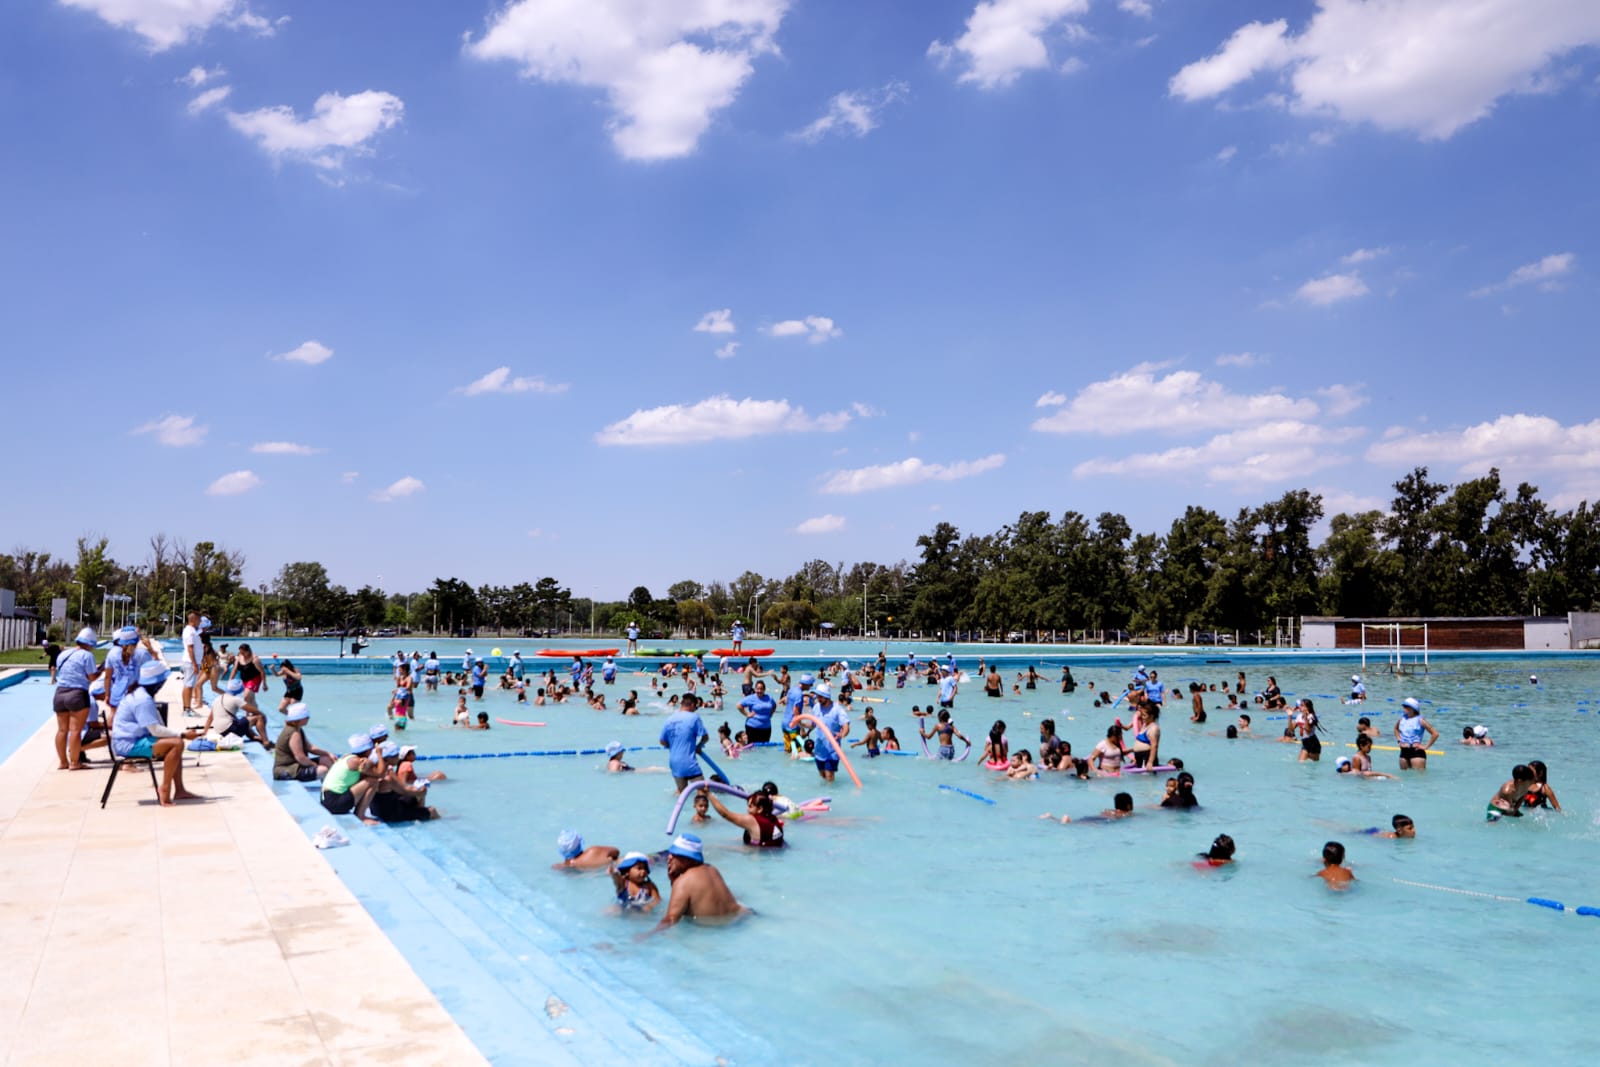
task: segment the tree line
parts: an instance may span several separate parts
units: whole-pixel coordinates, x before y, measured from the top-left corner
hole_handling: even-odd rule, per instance
[[[1121,514],[1029,511],[991,534],[964,534],[945,521],[915,540],[921,558],[892,564],[810,561],[783,579],[746,570],[732,580],[676,581],[659,597],[640,584],[622,601],[591,601],[548,576],[509,585],[474,585],[453,576],[411,594],[335,584],[321,562],[287,563],[264,588],[243,583],[244,554],[205,540],[191,546],[158,533],[140,563],[111,559],[106,537],[79,537],[75,562],[23,547],[0,555],[0,587],[15,590],[18,603],[46,614],[51,597],[67,597],[70,617],[101,622],[101,592],[136,595],[138,623],[158,635],[180,628],[182,598],[228,630],[287,632],[386,627],[439,634],[577,632],[620,633],[633,622],[646,634],[711,639],[740,619],[760,631],[788,637],[831,630],[892,635],[1041,633],[1215,631],[1272,632],[1278,619],[1315,615],[1364,617],[1559,614],[1600,608],[1600,511],[1586,501],[1569,511],[1554,510],[1527,482],[1508,493],[1497,471],[1452,486],[1436,483],[1421,466],[1396,482],[1390,509],[1336,514],[1319,544],[1312,533],[1326,515],[1320,495],[1299,489],[1226,518],[1212,509],[1189,505],[1164,534],[1135,532]]]

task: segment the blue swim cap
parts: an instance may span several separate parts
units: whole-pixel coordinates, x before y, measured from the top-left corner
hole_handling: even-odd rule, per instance
[[[584,851],[582,836],[576,830],[562,830],[558,837],[558,850],[563,858],[567,860],[574,859]]]
[[[118,646],[124,647],[136,644],[138,641],[138,630],[133,626],[129,625],[120,628],[116,633],[114,639],[114,643]]]

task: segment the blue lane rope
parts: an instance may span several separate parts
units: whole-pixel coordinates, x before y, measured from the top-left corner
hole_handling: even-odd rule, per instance
[[[1559,901],[1548,898],[1535,897],[1521,898],[1493,894],[1397,879],[1390,879],[1398,884],[1493,900],[1502,902],[1523,903],[1577,916],[1600,917],[1600,908],[1589,906],[1569,906]]]
[[[962,788],[941,784],[938,788],[943,791],[953,792],[970,798],[978,800],[988,805],[993,806],[997,803],[994,800],[989,798]]]

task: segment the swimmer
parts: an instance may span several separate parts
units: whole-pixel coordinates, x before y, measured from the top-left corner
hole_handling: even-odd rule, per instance
[[[623,912],[648,912],[660,903],[659,889],[650,879],[650,869],[648,857],[641,852],[629,852],[608,868],[616,894],[617,902]]]
[[[730,920],[743,914],[748,910],[741,906],[715,867],[705,864],[702,843],[696,835],[682,834],[669,846],[667,864],[671,893],[667,911],[655,928],[657,933],[686,918],[700,921]]]
[[[491,730],[488,714],[485,712],[477,712],[477,722],[464,724],[467,729],[480,730]]]
[[[1395,723],[1394,735],[1400,746],[1400,770],[1426,770],[1427,749],[1437,742],[1439,735],[1438,731],[1422,717],[1419,700],[1410,696],[1402,702],[1402,718]],[[1423,741],[1423,733],[1429,734],[1427,741]]]
[[[1350,695],[1346,703],[1352,704],[1365,702],[1367,698],[1366,688],[1360,675],[1351,675],[1351,690]]]
[[[748,846],[762,848],[782,848],[785,844],[781,822],[775,817],[772,797],[764,791],[758,791],[747,797],[747,810],[743,813],[732,811],[710,792],[709,788],[702,786],[699,794],[709,797],[711,804],[723,819],[743,829],[743,843]]]
[[[1414,821],[1408,816],[1401,814],[1395,814],[1391,821],[1392,831],[1382,831],[1376,826],[1360,832],[1382,839],[1415,839],[1416,831]]]
[[[876,718],[869,713],[865,718],[866,730],[864,738],[850,743],[850,747],[865,747],[867,757],[876,759],[881,753],[883,742],[883,736],[878,727]]]
[[[1095,745],[1088,758],[1099,775],[1112,776],[1120,775],[1126,752],[1122,739],[1123,730],[1120,721],[1107,728],[1106,737]]]
[[[1489,737],[1489,729],[1483,725],[1476,726],[1464,726],[1461,744],[1479,747],[1492,747],[1494,743],[1493,739]]]
[[[955,757],[953,740],[957,737],[970,746],[970,741],[955,727],[948,710],[941,709],[938,713],[937,721],[932,732],[924,730],[919,724],[919,733],[924,741],[934,737],[938,738],[937,758],[944,761],[953,761]]]
[[[1535,773],[1528,765],[1518,764],[1513,768],[1512,778],[1504,783],[1491,798],[1486,808],[1486,821],[1495,822],[1504,817],[1522,817],[1521,808],[1536,783]]]
[[[1527,765],[1534,772],[1535,784],[1525,795],[1523,805],[1528,808],[1537,808],[1548,807],[1557,812],[1562,811],[1561,806],[1547,780],[1547,767],[1543,761],[1533,760]]]
[[[706,823],[711,821],[710,811],[709,792],[705,790],[698,790],[692,798],[692,822],[699,823]]]
[[[1216,867],[1224,866],[1232,863],[1236,848],[1235,843],[1229,834],[1220,834],[1215,838],[1207,852],[1198,854],[1203,866]],[[1198,862],[1195,866],[1202,866]]]
[[[1375,739],[1381,736],[1381,731],[1377,727],[1373,725],[1369,717],[1363,716],[1358,719],[1358,735],[1363,735]]]
[[[1003,720],[996,720],[989,733],[983,752],[983,762],[988,763],[1009,763],[1009,746],[1005,735],[1006,725]]]
[[[1129,817],[1135,815],[1133,798],[1128,792],[1119,792],[1114,797],[1112,808],[1104,809],[1100,814],[1081,818],[1076,821],[1080,823],[1091,822],[1106,822]],[[1063,815],[1060,820],[1063,825],[1073,821],[1069,815]],[[1040,817],[1047,819],[1053,817],[1048,814]]]
[[[621,742],[614,741],[607,744],[605,751],[607,758],[607,771],[611,773],[629,772],[635,769],[626,763],[623,757],[624,747]]]
[[[1238,734],[1242,736],[1251,734],[1251,717],[1247,714],[1240,714],[1238,718],[1237,727]]]
[[[1314,875],[1320,877],[1330,889],[1342,890],[1348,888],[1355,879],[1353,873],[1343,865],[1345,857],[1345,847],[1339,842],[1327,842],[1322,851],[1323,868]]]
[[[1231,724],[1226,727],[1225,736],[1228,739],[1237,739],[1240,737],[1238,726]]]
[[[894,732],[893,728],[885,726],[882,730],[883,751],[901,752],[901,746]]]
[[[1038,777],[1038,768],[1033,764],[1031,753],[1024,749],[1012,756],[1010,765],[1006,772],[1008,779],[1021,780]]]
[[[558,850],[562,857],[562,861],[553,865],[553,869],[580,870],[605,868],[618,860],[621,850],[611,846],[592,846],[585,848],[581,834],[573,830],[563,830],[558,837]]]
[[[1195,779],[1191,773],[1181,772],[1176,777],[1174,794],[1162,800],[1160,807],[1181,810],[1188,810],[1201,807],[1193,791]]]
[[[1395,776],[1373,770],[1371,761],[1372,741],[1371,737],[1364,735],[1358,735],[1356,744],[1357,748],[1357,755],[1352,761],[1347,757],[1341,757],[1340,762],[1349,764],[1349,771],[1365,778],[1391,779]],[[1345,773],[1342,767],[1340,773]]]

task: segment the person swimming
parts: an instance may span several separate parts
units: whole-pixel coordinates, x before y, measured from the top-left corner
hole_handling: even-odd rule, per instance
[[[1195,866],[1216,867],[1232,864],[1236,849],[1234,840],[1228,834],[1220,834],[1214,839],[1208,851],[1198,854],[1202,862]]]
[[[1392,817],[1390,831],[1384,831],[1377,827],[1370,827],[1359,832],[1379,838],[1390,839],[1415,839],[1416,833],[1414,821],[1409,817],[1403,814],[1397,814]]]
[[[1129,792],[1119,792],[1114,797],[1112,808],[1105,809],[1097,815],[1083,817],[1075,821],[1082,823],[1107,822],[1129,817],[1135,814],[1133,798]],[[1072,822],[1070,815],[1063,815],[1059,821],[1064,824]],[[1052,818],[1048,813],[1041,818]]]

